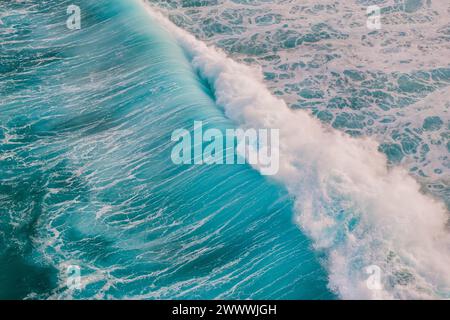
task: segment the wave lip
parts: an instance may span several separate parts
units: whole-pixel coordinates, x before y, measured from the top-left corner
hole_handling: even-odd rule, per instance
[[[401,299],[450,298],[450,234],[447,228],[448,212],[443,203],[421,193],[419,184],[402,168],[387,169],[385,156],[378,152],[376,143],[369,139],[352,138],[335,130],[325,128],[316,120],[303,111],[293,111],[281,100],[271,95],[263,83],[261,72],[227,58],[225,54],[203,43],[185,31],[177,27],[160,13],[141,0],[147,12],[171,33],[192,58],[192,64],[214,89],[217,104],[223,107],[225,114],[242,128],[272,128],[280,130],[280,170],[274,178],[283,183],[296,200],[296,220],[301,228],[313,239],[316,249],[328,253],[329,286],[345,299]],[[366,271],[369,266],[378,266],[381,271],[381,287],[374,289],[368,284],[369,276]]]

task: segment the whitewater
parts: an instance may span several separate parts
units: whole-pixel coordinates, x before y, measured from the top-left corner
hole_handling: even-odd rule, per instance
[[[275,128],[280,130],[280,170],[274,178],[285,186],[290,194],[295,197],[295,221],[313,240],[315,249],[327,253],[326,267],[329,272],[329,287],[343,299],[372,298],[397,299],[450,298],[450,233],[448,229],[448,212],[443,202],[423,193],[419,184],[402,167],[388,167],[386,156],[378,151],[378,143],[369,138],[355,138],[324,126],[305,111],[289,109],[284,101],[271,94],[264,84],[260,70],[235,62],[218,49],[208,46],[172,23],[154,8],[145,3],[141,2],[150,17],[166,28],[189,55],[192,64],[213,89],[217,104],[222,107],[227,117],[243,128]],[[366,268],[373,265],[378,266],[382,269],[383,286],[381,290],[372,290],[368,288]]]

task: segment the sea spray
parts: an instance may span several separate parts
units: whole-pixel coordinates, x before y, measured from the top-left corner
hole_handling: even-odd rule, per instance
[[[342,298],[433,298],[450,296],[450,235],[446,227],[448,212],[442,203],[420,192],[420,185],[402,168],[387,168],[385,156],[378,152],[376,142],[367,138],[357,139],[324,127],[305,112],[290,110],[283,101],[271,95],[263,83],[261,73],[257,70],[235,62],[216,49],[208,46],[173,24],[161,14],[142,2],[149,14],[167,28],[192,58],[192,64],[214,89],[217,103],[223,107],[225,114],[242,128],[280,128],[280,169],[275,178],[283,183],[296,200],[296,221],[313,238],[317,249],[328,253],[328,262],[330,287],[338,292]],[[373,290],[367,286],[366,268],[372,265],[380,266],[382,273],[382,286],[380,290]]]

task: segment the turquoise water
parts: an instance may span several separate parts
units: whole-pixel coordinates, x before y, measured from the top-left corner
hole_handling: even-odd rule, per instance
[[[336,296],[329,289],[324,257],[313,250],[310,242],[293,221],[293,199],[281,185],[261,175],[249,166],[176,166],[170,160],[172,130],[180,128],[192,129],[193,120],[203,120],[206,126],[225,129],[234,125],[214,103],[214,93],[191,66],[188,54],[133,1],[76,1],[82,9],[82,29],[77,31],[66,29],[66,8],[72,1],[51,1],[29,2],[2,1],[0,43],[0,298],[189,298],[198,299],[221,298],[330,299]],[[83,288],[75,290],[66,287],[66,272],[69,265],[80,266]]]
[[[76,1],[81,10],[81,30],[70,30],[66,25],[70,1],[0,1],[0,299],[216,299],[367,299],[376,298],[397,299],[450,298],[449,167],[450,93],[449,8],[443,1],[334,1],[236,0],[194,1],[122,0]],[[173,165],[171,133],[178,129],[193,130],[194,121],[202,121],[205,128],[278,128],[280,133],[280,171],[274,176],[265,176],[249,165]],[[366,26],[366,6],[375,4],[382,7],[381,30],[369,30]],[[372,270],[380,270],[379,288],[374,290]]]

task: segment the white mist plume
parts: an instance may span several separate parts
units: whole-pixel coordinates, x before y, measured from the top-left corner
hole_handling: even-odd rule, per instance
[[[450,234],[447,228],[448,212],[442,203],[420,192],[420,185],[402,168],[387,169],[385,156],[377,151],[377,143],[369,139],[353,138],[335,130],[324,128],[321,123],[303,111],[289,109],[285,103],[271,94],[263,83],[261,72],[227,58],[225,54],[203,43],[185,31],[177,27],[161,14],[140,0],[151,17],[169,31],[192,58],[192,64],[213,87],[218,105],[224,108],[225,114],[242,128],[269,128],[280,129],[280,169],[276,177],[295,198],[296,220],[301,228],[312,238],[316,249],[327,252],[330,287],[344,299],[399,298],[450,298]],[[366,266],[376,265],[381,268],[382,289],[372,291],[367,284]]]

